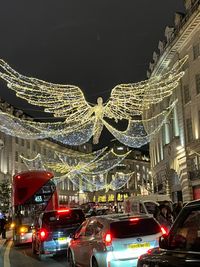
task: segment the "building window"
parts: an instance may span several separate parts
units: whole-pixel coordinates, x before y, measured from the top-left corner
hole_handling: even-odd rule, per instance
[[[27,148],[30,149],[30,141],[28,140],[27,144]]]
[[[196,90],[197,94],[199,94],[200,92],[200,74],[198,74],[195,76]]]
[[[15,155],[15,161],[18,162],[18,152],[16,150]]]
[[[189,85],[184,85],[183,89],[184,91],[184,102],[185,104],[189,102],[191,99],[189,88]]]
[[[190,142],[193,140],[193,136],[192,125],[192,119],[190,118],[189,117],[186,121],[186,127],[187,137],[187,141]]]
[[[197,59],[200,54],[199,43],[198,43],[194,45],[193,46],[193,58],[195,61],[196,57]]]
[[[33,151],[36,151],[36,144],[34,142],[33,147]]]

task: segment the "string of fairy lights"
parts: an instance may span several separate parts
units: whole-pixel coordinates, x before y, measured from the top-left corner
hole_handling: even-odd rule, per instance
[[[60,121],[56,122],[37,122],[32,120],[17,118],[14,116],[6,113],[0,112],[0,130],[4,133],[26,139],[51,138],[62,143],[70,145],[78,145],[88,142],[93,135],[93,142],[98,143],[104,126],[121,142],[126,145],[132,147],[139,147],[149,142],[150,138],[155,135],[162,126],[170,112],[174,106],[170,106],[166,112],[162,112],[158,115],[161,119],[151,116],[149,126],[148,122],[142,119],[143,114],[148,111],[151,106],[160,102],[167,97],[171,96],[174,90],[178,85],[185,72],[181,70],[188,57],[187,56],[176,62],[172,68],[163,75],[156,76],[147,80],[137,83],[119,84],[112,89],[110,98],[105,104],[100,96],[96,105],[89,104],[86,100],[82,91],[78,86],[70,85],[55,84],[34,78],[21,75],[8,65],[4,60],[0,60],[0,78],[6,81],[8,88],[16,92],[17,96],[27,101],[31,104],[43,107],[45,112],[50,113]],[[116,130],[106,118],[114,120],[117,123],[122,120],[128,121],[128,128],[124,131]],[[144,124],[148,125],[144,129]]]
[[[110,189],[115,190],[119,189],[125,185],[129,180],[134,173],[127,173],[129,174],[121,173],[116,173],[112,178],[112,180],[109,184],[107,181],[107,176],[109,171],[120,165],[120,164],[127,156],[131,151],[119,155],[114,152],[112,148],[109,152],[105,152],[105,148],[98,151],[88,154],[89,156],[88,158],[86,153],[84,157],[80,152],[72,153],[61,153],[62,158],[58,157],[46,158],[40,154],[37,154],[34,158],[30,159],[26,158],[20,154],[20,156],[26,166],[29,170],[36,169],[50,170],[55,172],[56,176],[54,179],[57,184],[61,182],[66,179],[69,179],[79,190],[86,191],[94,191],[103,190],[107,191]],[[60,155],[60,152],[55,152],[55,155]],[[77,160],[73,161],[75,157]],[[77,155],[77,158],[74,156]]]

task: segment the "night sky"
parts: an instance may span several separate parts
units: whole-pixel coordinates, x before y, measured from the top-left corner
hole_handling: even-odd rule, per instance
[[[73,84],[82,88],[86,98],[89,102],[95,103],[98,96],[102,96],[105,102],[108,99],[112,88],[119,83],[137,82],[146,78],[146,73],[154,51],[157,50],[158,41],[164,39],[164,30],[167,25],[174,26],[174,12],[184,12],[183,0],[5,0],[0,0],[0,57],[5,60],[16,70],[22,74],[57,83]],[[31,114],[38,118],[42,116],[37,107],[28,105],[24,100],[17,99],[14,93],[6,87],[5,82],[0,82],[1,90],[0,97],[16,107],[23,109],[26,113]]]

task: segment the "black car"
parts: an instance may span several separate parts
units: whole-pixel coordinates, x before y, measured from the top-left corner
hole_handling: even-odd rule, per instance
[[[181,211],[168,234],[169,235],[162,236],[159,241],[159,247],[148,251],[148,253],[141,256],[138,261],[138,267],[195,267],[200,266],[200,200],[188,202]]]
[[[67,250],[70,239],[70,237],[75,231],[82,223],[85,219],[84,213],[81,209],[75,208],[71,208],[67,209],[62,209],[51,211],[47,211],[40,214],[36,221],[35,226],[35,230],[32,237],[32,248],[33,254],[37,254],[40,260],[44,259],[47,256],[63,253],[67,253]]]

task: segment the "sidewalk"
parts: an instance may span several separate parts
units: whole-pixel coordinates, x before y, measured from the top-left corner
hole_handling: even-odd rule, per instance
[[[6,232],[6,239],[2,239],[2,237],[0,237],[0,252],[1,250],[1,249],[3,246],[7,241],[8,240],[12,237],[12,230],[11,232],[10,230]]]

